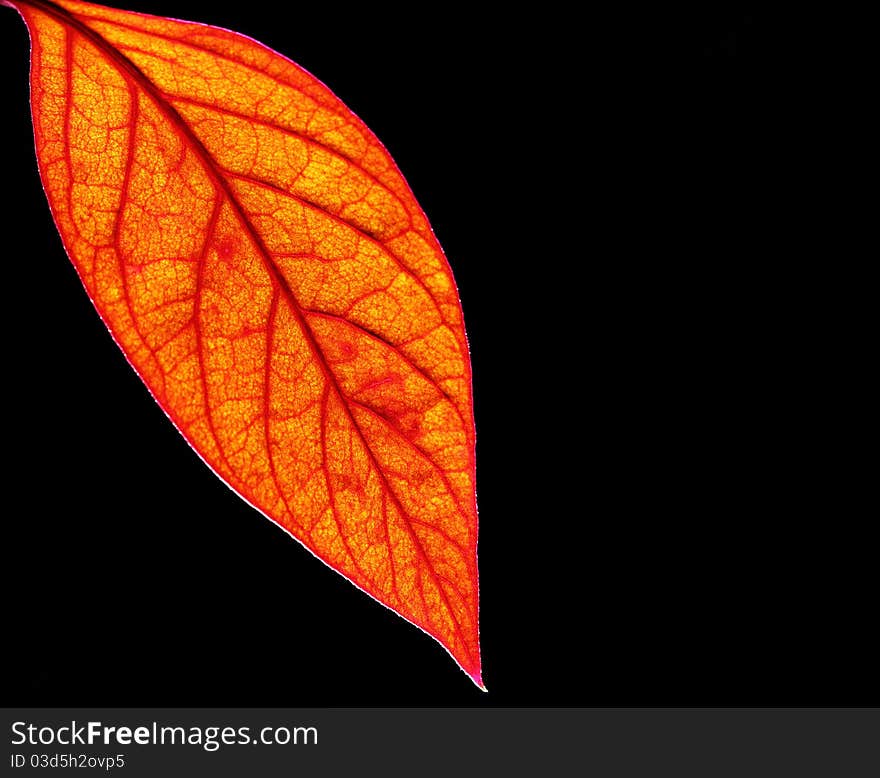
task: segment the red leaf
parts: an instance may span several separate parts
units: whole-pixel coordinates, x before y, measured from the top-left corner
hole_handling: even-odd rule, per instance
[[[460,305],[450,269],[420,207],[382,144],[325,86],[286,58],[243,36],[222,29],[70,1],[5,0],[21,14],[30,30],[32,110],[40,174],[64,245],[102,319],[161,407],[199,455],[236,492],[357,586],[437,639],[481,688],[478,638],[477,525],[470,367]]]

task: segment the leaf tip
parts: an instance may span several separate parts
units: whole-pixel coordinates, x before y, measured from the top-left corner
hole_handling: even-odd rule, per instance
[[[483,692],[488,693],[488,690],[484,684],[482,679],[481,672],[478,668],[475,672],[468,672],[469,677],[470,677],[477,687],[479,689]]]

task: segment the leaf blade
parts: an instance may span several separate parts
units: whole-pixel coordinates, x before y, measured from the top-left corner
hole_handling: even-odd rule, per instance
[[[103,320],[153,396],[200,456],[234,490],[360,588],[437,639],[475,682],[481,686],[477,618],[476,515],[469,361],[457,291],[445,258],[420,208],[382,145],[322,84],[279,55],[230,31],[80,3],[15,2],[32,36],[32,108],[41,176],[65,246]]]

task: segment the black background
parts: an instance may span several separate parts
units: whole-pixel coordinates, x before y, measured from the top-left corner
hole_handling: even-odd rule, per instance
[[[822,451],[818,415],[786,371],[805,342],[804,326],[788,319],[789,262],[760,239],[771,201],[762,183],[767,155],[762,139],[774,114],[776,37],[763,17],[737,8],[693,17],[611,18],[590,11],[579,20],[552,5],[478,13],[475,5],[433,4],[398,11],[370,4],[309,3],[281,12],[275,4],[131,0],[128,8],[235,28],[289,56],[329,85],[386,144],[428,215],[455,271],[472,349],[478,445],[482,648],[487,695],[477,690],[435,642],[352,587],[231,493],[188,448],[141,385],[98,320],[60,244],[36,172],[27,102],[27,35],[14,11],[0,11],[3,135],[3,406],[5,410],[4,641],[13,649],[1,682],[6,705],[386,705],[858,704],[880,700],[869,640],[863,516],[848,505],[828,470],[810,465]]]

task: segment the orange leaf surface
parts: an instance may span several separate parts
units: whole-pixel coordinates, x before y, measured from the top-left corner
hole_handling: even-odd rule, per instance
[[[477,522],[470,367],[461,310],[451,271],[423,213],[383,145],[323,84],[284,57],[241,35],[222,29],[65,0],[2,0],[21,14],[31,35],[31,101],[39,169],[55,222],[87,292],[112,335],[161,407],[201,458],[236,492],[358,587],[438,640],[476,684],[482,687],[478,639]]]

